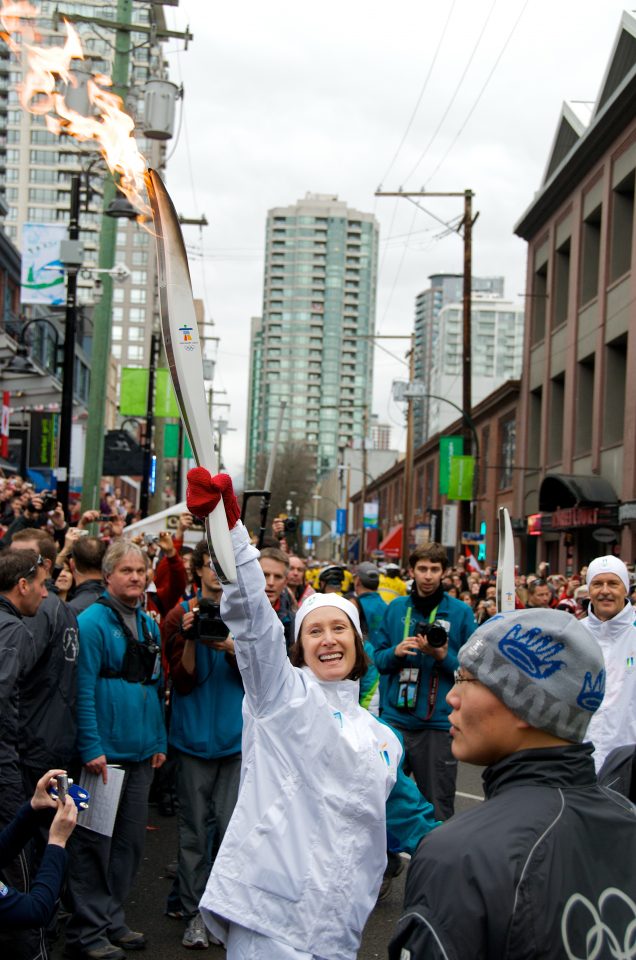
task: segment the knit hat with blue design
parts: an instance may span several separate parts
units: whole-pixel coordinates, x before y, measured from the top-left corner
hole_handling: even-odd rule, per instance
[[[585,626],[568,613],[539,608],[494,615],[477,629],[459,651],[459,663],[493,693],[514,713],[532,726],[565,740],[579,742],[583,740],[591,717],[601,704],[605,688],[605,672],[603,656],[599,645]]]

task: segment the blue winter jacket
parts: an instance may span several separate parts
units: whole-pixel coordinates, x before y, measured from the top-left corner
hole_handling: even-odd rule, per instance
[[[387,605],[380,595],[375,591],[357,595],[357,599],[362,607],[368,630],[367,635],[367,639],[375,649],[378,638],[378,631],[387,608]]]
[[[436,619],[449,623],[449,644],[447,657],[439,663],[439,683],[433,711],[429,719],[425,719],[429,710],[429,690],[431,685],[432,669],[436,662],[431,656],[421,653],[398,658],[393,651],[406,636],[413,636],[416,623],[423,618],[413,605],[410,597],[396,598],[388,607],[377,635],[375,662],[380,674],[388,677],[388,686],[381,685],[381,717],[391,725],[411,730],[430,729],[448,730],[450,726],[448,719],[450,708],[446,702],[446,695],[454,683],[454,672],[458,667],[457,653],[476,627],[472,611],[466,604],[445,593],[437,609]],[[412,708],[398,707],[398,693],[400,686],[400,673],[407,668],[419,668],[419,685],[416,705]],[[408,629],[406,622],[410,610],[410,623]]]
[[[239,670],[229,662],[225,653],[198,643],[196,647],[195,676],[193,681],[184,686],[173,673],[169,743],[181,751],[205,759],[213,759],[240,754],[243,722],[242,718],[243,686]],[[178,628],[171,637],[163,633],[171,664],[183,655],[184,639]],[[176,614],[171,612],[167,625],[171,624]],[[187,603],[181,605],[184,611],[187,607]]]
[[[80,648],[78,661],[77,694],[78,750],[83,763],[105,754],[109,761],[140,762],[157,753],[165,753],[167,748],[162,699],[161,678],[149,684],[131,683],[123,679],[100,677],[102,669],[120,672],[127,643],[119,622],[114,611],[96,602],[78,616]],[[156,644],[161,645],[159,631],[154,621],[138,608],[137,613],[138,636],[142,638],[142,617]]]

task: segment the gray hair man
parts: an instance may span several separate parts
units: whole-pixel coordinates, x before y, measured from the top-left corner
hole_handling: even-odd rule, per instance
[[[148,795],[153,773],[166,759],[166,734],[164,722],[159,629],[139,605],[146,585],[145,555],[136,545],[121,539],[108,548],[101,566],[107,592],[79,615],[80,649],[78,668],[78,752],[87,772],[96,776],[95,789],[108,782],[111,763],[123,770],[124,776],[112,837],[78,830],[70,847],[72,863],[69,881],[73,911],[66,928],[66,955],[84,960],[122,960],[125,951],[145,946],[145,934],[128,929],[123,907],[135,878],[143,851],[147,818]]]
[[[623,561],[611,555],[596,558],[589,565],[586,577],[590,600],[587,617],[581,621],[598,643],[604,657],[606,672],[606,693],[603,703],[590,723],[588,735],[595,747],[594,761],[598,773],[609,753],[618,747],[636,744],[636,614],[629,600],[630,583],[628,571]]]

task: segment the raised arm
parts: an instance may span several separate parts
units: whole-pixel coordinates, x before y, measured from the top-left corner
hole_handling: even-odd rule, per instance
[[[290,665],[286,652],[283,628],[265,592],[265,580],[258,559],[259,553],[251,544],[247,531],[239,519],[240,511],[233,490],[231,478],[225,473],[213,477],[203,468],[196,468],[188,473],[187,501],[190,512],[197,516],[207,516],[223,497],[237,566],[237,579],[235,583],[223,584],[222,617],[234,637],[237,661],[243,680],[247,705],[255,717],[277,710],[304,685],[298,671]]]

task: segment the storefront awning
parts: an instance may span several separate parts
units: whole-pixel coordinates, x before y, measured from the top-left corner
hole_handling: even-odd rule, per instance
[[[598,476],[583,476],[556,474],[547,474],[542,482],[539,491],[539,511],[544,512],[551,512],[580,505],[608,505],[617,503],[618,499],[612,486],[605,478]]]
[[[380,543],[377,549],[382,552],[387,556],[397,558],[401,556],[402,542],[402,524],[398,524],[392,528],[384,539]]]

